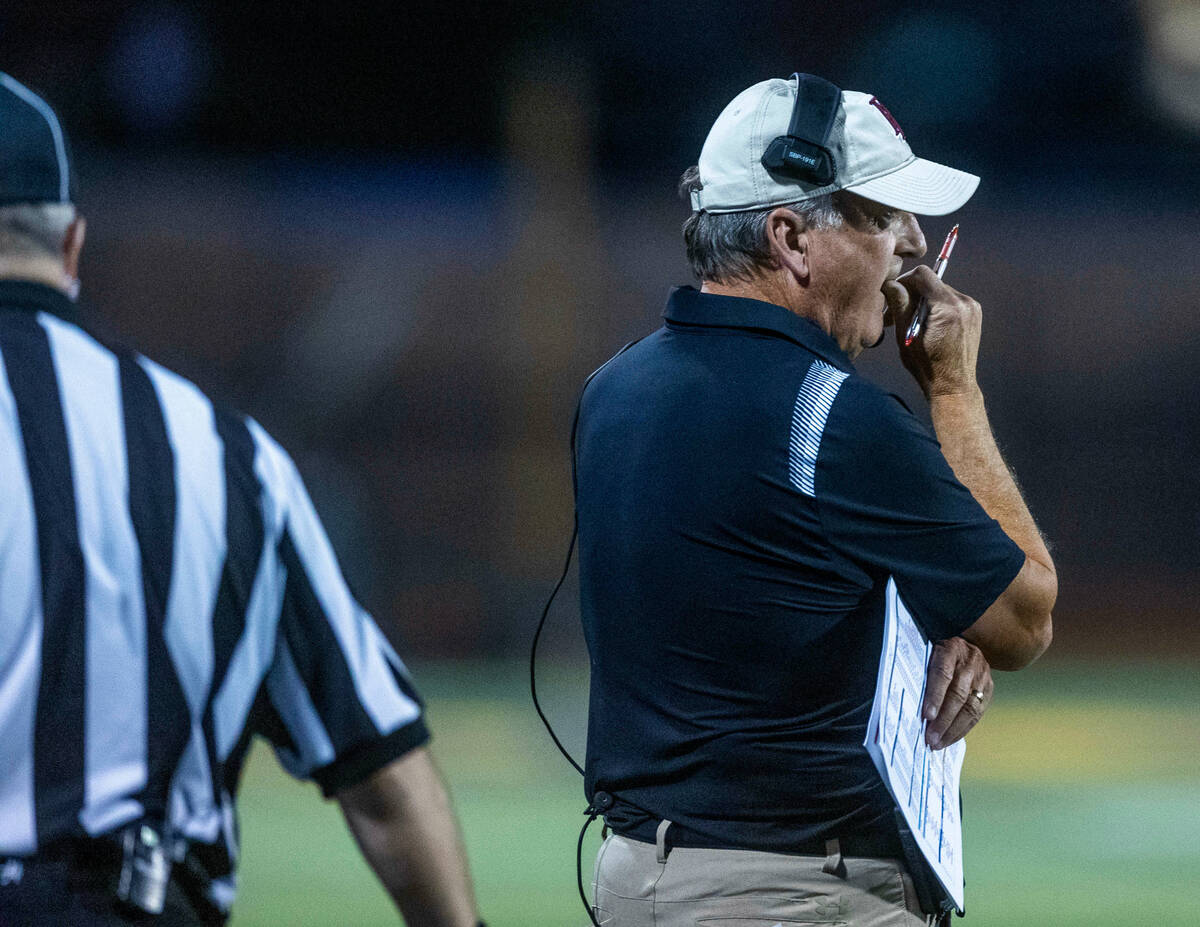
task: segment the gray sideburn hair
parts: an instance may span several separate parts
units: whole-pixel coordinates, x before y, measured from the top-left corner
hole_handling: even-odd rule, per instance
[[[766,236],[766,218],[778,206],[727,213],[692,212],[682,227],[688,261],[693,271],[701,280],[722,283],[751,280],[759,270],[769,265],[770,254]],[[844,214],[831,193],[796,203],[779,204],[801,217],[810,228],[838,228],[843,222]],[[691,192],[702,187],[698,166],[691,166],[683,173],[678,187],[681,198],[689,201]]]

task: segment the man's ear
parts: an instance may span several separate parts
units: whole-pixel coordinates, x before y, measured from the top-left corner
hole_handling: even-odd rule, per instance
[[[779,267],[785,270],[802,285],[807,284],[810,272],[810,244],[804,220],[789,209],[781,207],[774,210],[767,216],[766,233],[772,257]]]
[[[78,279],[79,262],[86,231],[86,220],[81,216],[77,216],[69,225],[64,236],[62,248],[62,254],[64,270],[67,276],[73,279]]]

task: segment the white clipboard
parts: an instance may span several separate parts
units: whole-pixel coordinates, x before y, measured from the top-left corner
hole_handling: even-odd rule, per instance
[[[965,910],[959,785],[965,750],[963,739],[942,750],[931,750],[924,742],[925,723],[920,714],[932,644],[928,641],[899,596],[894,579],[889,579],[886,591],[886,609],[882,650],[875,696],[865,738],[865,746],[930,867],[960,911]]]

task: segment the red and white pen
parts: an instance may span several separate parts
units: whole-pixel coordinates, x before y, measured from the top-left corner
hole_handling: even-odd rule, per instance
[[[920,334],[929,314],[929,305],[926,298],[922,297],[906,332],[904,342],[905,347],[910,347]],[[934,265],[934,270],[938,279],[942,279],[952,251],[958,237],[959,225],[955,224],[947,236],[942,249]]]

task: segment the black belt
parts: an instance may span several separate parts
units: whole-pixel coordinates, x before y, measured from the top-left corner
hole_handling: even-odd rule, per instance
[[[667,846],[679,848],[755,850],[791,855],[827,857],[827,840],[837,837],[841,854],[850,857],[885,858],[904,859],[903,847],[897,835],[884,834],[836,835],[801,839],[776,847],[757,847],[721,842],[697,833],[684,825],[672,822],[666,836]],[[654,833],[660,822],[652,819],[629,829],[610,828],[614,833],[639,842],[656,844]]]
[[[24,857],[0,857],[0,870],[7,863],[17,863],[29,874],[42,867],[57,867],[72,875],[71,883],[89,891],[102,891],[115,886],[125,860],[123,847],[113,837],[83,837],[76,836],[57,839],[39,847],[35,855]],[[179,902],[184,903],[195,912],[198,923],[218,927],[226,922],[228,916],[208,899],[209,879],[190,854],[172,867],[170,876],[171,896]]]

